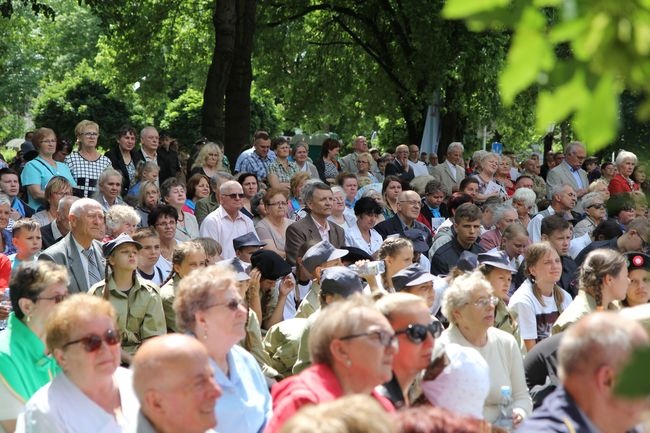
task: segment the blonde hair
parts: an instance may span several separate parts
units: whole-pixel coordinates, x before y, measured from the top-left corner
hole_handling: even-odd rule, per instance
[[[96,129],[99,134],[99,125],[95,122],[88,120],[81,120],[75,127],[75,134],[77,138],[77,143],[80,143],[79,137],[83,134],[88,127]]]
[[[445,291],[442,301],[441,310],[450,323],[457,324],[454,317],[454,311],[471,302],[471,297],[472,293],[478,290],[483,289],[492,294],[493,289],[490,283],[480,271],[474,271],[470,273],[460,275],[453,280],[450,285]]]
[[[390,293],[384,296],[376,302],[376,305],[379,310],[391,323],[395,314],[399,315],[400,314],[408,313],[415,304],[421,304],[426,308],[427,306],[426,301],[419,296],[405,292],[399,292],[395,293]]]
[[[119,233],[112,233],[121,225],[128,222],[135,226],[140,222],[141,218],[131,206],[121,204],[117,204],[110,207],[105,216],[105,224],[107,229],[115,236],[119,235]]]
[[[223,165],[223,159],[224,155],[220,147],[216,143],[212,142],[208,142],[202,146],[191,168],[201,167],[204,165],[210,151],[218,153],[216,168],[217,171],[227,171]]]
[[[56,306],[53,312],[48,318],[46,324],[46,343],[47,347],[50,352],[55,349],[59,349],[69,342],[73,330],[79,329],[80,321],[87,318],[91,319],[100,316],[105,316],[110,318],[114,325],[114,329],[118,329],[116,311],[110,302],[99,297],[84,293],[80,293],[71,296]]]
[[[545,304],[541,291],[535,281],[535,279],[529,271],[530,267],[535,265],[545,256],[554,252],[559,255],[550,243],[546,241],[530,245],[526,250],[525,261],[525,274],[532,283],[533,293],[535,297],[543,307]],[[564,295],[561,288],[556,283],[553,288],[553,296],[559,313],[561,313],[564,300]]]
[[[587,293],[591,294],[595,298],[597,307],[603,307],[602,302],[602,297],[603,281],[606,275],[610,275],[614,277],[618,276],[623,269],[627,266],[627,259],[617,251],[609,249],[597,249],[592,251],[588,254],[579,270],[578,278],[579,288]]]

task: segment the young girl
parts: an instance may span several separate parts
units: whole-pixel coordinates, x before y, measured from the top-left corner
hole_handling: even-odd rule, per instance
[[[128,234],[123,234],[103,245],[103,252],[106,259],[106,279],[96,284],[90,288],[89,293],[100,296],[111,302],[117,312],[117,319],[120,330],[122,342],[122,361],[130,365],[132,356],[146,338],[166,334],[165,318],[161,299],[157,292],[157,287],[152,283],[138,278],[136,273],[137,265],[137,252],[142,246],[133,240]]]
[[[145,181],[149,181],[154,182],[157,186],[158,182],[158,178],[160,169],[156,162],[149,161],[142,161],[138,163],[136,177],[136,182],[129,190],[127,194],[128,202],[132,200],[137,200],[142,182]]]
[[[173,252],[172,263],[172,272],[160,289],[160,295],[162,299],[164,313],[168,332],[179,332],[176,323],[176,318],[173,306],[179,281],[194,270],[206,266],[207,257],[203,246],[198,241],[188,241],[177,244]]]

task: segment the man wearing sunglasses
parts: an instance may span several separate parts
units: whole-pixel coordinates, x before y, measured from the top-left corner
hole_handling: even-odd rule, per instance
[[[254,226],[252,220],[242,213],[244,195],[242,185],[235,181],[227,181],[222,183],[219,189],[219,198],[220,206],[206,217],[202,222],[200,226],[200,235],[203,237],[209,237],[217,241],[223,247],[222,257],[225,259],[231,259],[236,256],[233,244],[233,240],[238,237],[250,233],[255,233]]]

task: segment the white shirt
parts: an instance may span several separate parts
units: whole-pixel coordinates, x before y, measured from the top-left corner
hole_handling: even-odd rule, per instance
[[[447,160],[445,162],[448,166],[449,167],[451,172],[451,177],[455,180],[453,181],[457,181],[456,176],[456,168],[455,164],[452,163]]]
[[[543,218],[548,215],[539,213],[534,216],[528,224],[527,229],[531,243],[541,242],[541,225]],[[547,209],[549,215],[554,215],[555,213],[554,209],[550,205]]]
[[[219,207],[205,218],[201,224],[200,229],[200,235],[203,237],[210,237],[216,240],[222,246],[222,259],[228,259],[236,257],[233,245],[233,239],[251,232],[255,233],[254,226],[252,220],[239,211],[234,221],[231,218],[225,211],[223,207]]]
[[[352,246],[360,249],[371,255],[379,249],[383,241],[381,236],[375,229],[370,229],[370,243],[365,241],[356,223],[351,228],[351,229],[345,232],[345,242],[346,246]]]
[[[413,169],[414,175],[415,177],[422,176],[429,176],[428,168],[427,167],[425,163],[421,161],[414,162],[410,160],[409,161],[409,166]]]
[[[296,306],[296,293],[294,289],[287,295],[283,311],[283,320],[291,319],[295,317],[297,311]],[[296,281],[296,286],[299,292],[299,297],[300,301],[304,300],[308,293],[312,284],[312,280],[306,285],[299,285]],[[282,282],[280,280],[278,283]]]

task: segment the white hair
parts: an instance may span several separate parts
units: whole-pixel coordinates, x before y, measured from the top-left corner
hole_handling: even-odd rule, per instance
[[[633,153],[628,151],[622,150],[621,150],[616,157],[615,161],[615,165],[618,166],[622,165],[625,161],[632,160],[635,165],[638,161],[638,160],[637,156]]]
[[[462,154],[464,151],[464,147],[462,143],[460,142],[454,142],[450,143],[447,150],[447,154],[448,154],[453,151],[458,149]]]
[[[93,199],[89,198],[81,198],[73,203],[70,208],[69,215],[73,215],[77,217],[81,216],[81,213],[93,207],[101,209],[100,203]]]
[[[515,190],[515,191],[512,197],[512,201],[523,201],[526,206],[534,206],[536,202],[536,194],[532,189],[528,188],[519,188]]]

